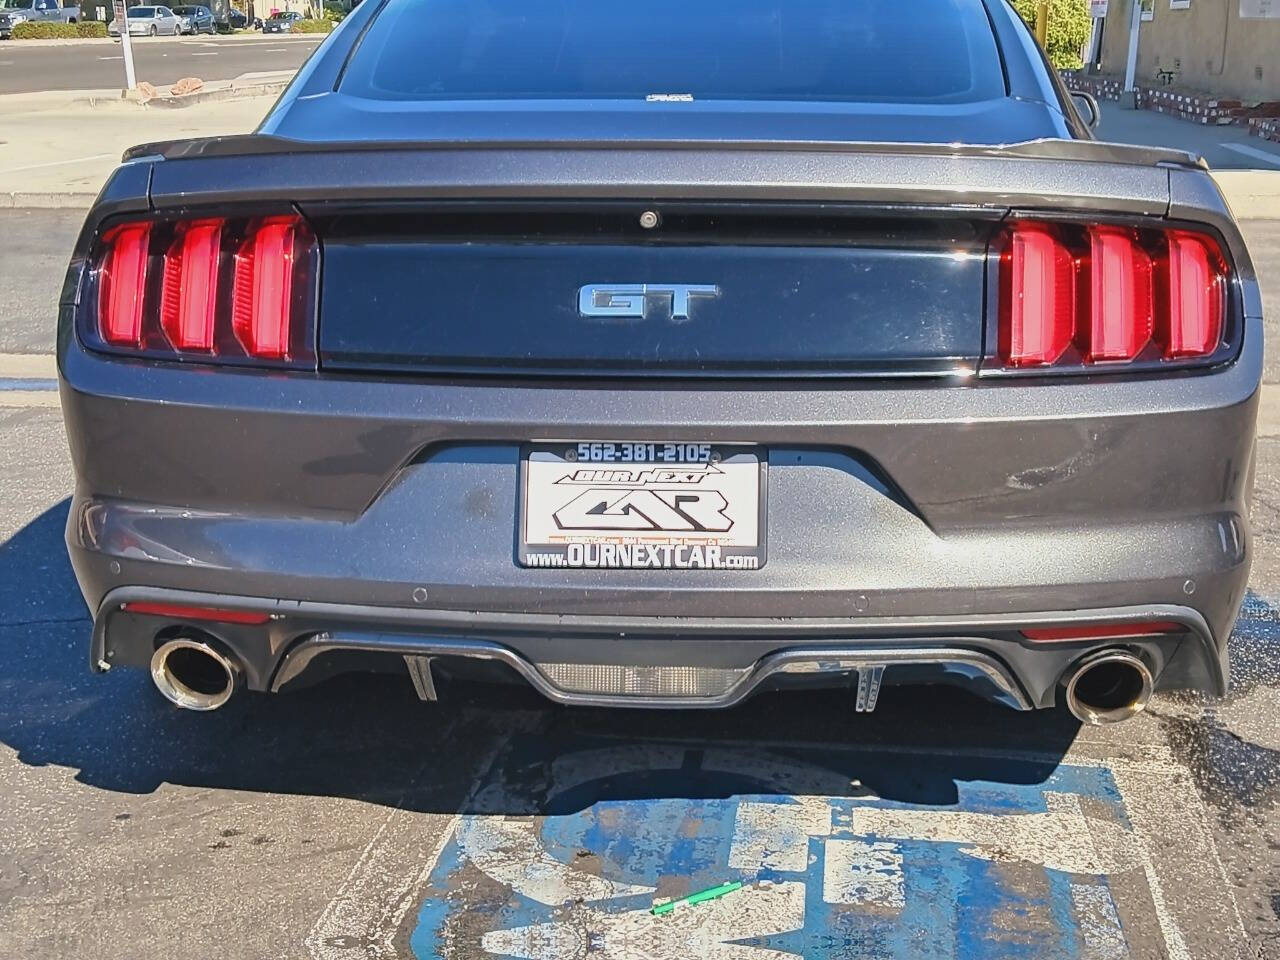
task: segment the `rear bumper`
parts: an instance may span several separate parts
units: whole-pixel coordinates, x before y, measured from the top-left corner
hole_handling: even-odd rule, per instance
[[[425,699],[435,699],[432,666],[448,675],[481,664],[492,667],[483,677],[524,681],[554,702],[572,705],[647,708],[717,708],[735,705],[761,690],[821,686],[850,686],[857,711],[874,709],[881,685],[944,682],[1021,711],[1054,705],[1062,677],[1071,666],[1099,650],[1122,647],[1140,655],[1165,686],[1192,686],[1221,694],[1226,689],[1226,662],[1201,615],[1184,606],[1152,606],[988,617],[840,618],[694,620],[666,617],[505,615],[308,602],[283,604],[263,599],[125,586],[109,593],[96,620],[92,655],[95,668],[148,665],[160,629],[174,629],[170,620],[132,608],[144,602],[269,614],[266,624],[197,623],[199,633],[210,635],[243,666],[248,688],[276,693],[296,681],[361,667],[399,669],[403,658]],[[1033,642],[1020,635],[1019,628],[1035,625],[1135,624],[1156,620],[1177,626],[1166,635],[1125,637],[1121,627],[1111,639]]]
[[[666,665],[755,671],[777,653],[795,649],[940,645],[987,653],[1005,665],[1030,706],[1050,705],[1061,670],[1083,650],[1029,648],[1017,638],[1019,626],[1142,614],[1187,624],[1187,635],[1141,648],[1160,659],[1157,686],[1224,692],[1226,641],[1247,585],[1251,539],[1247,518],[1261,362],[1261,321],[1248,319],[1240,360],[1215,372],[1152,379],[1091,382],[663,386],[607,383],[526,385],[252,373],[106,359],[64,339],[60,359],[63,404],[78,482],[66,533],[73,566],[99,627],[94,662],[140,662],[155,637],[124,631],[119,590],[213,596],[216,605],[265,604],[282,619],[244,638],[250,687],[274,687],[287,649],[316,635],[399,638],[409,644],[458,639],[499,644],[529,664]],[[520,444],[532,440],[652,439],[655,435],[690,441],[755,444],[768,451],[768,562],[757,571],[523,569],[514,562]],[[885,682],[912,673],[894,667]]]

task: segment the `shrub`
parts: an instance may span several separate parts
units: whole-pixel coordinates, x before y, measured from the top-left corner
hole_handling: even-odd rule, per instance
[[[75,24],[77,36],[87,38],[105,38],[108,36],[106,23],[100,21],[96,22],[81,21]]]
[[[75,24],[48,22],[23,22],[13,26],[12,35],[14,40],[35,39],[77,38],[79,24]]]
[[[1050,61],[1056,69],[1077,69],[1082,67],[1081,48],[1089,39],[1091,28],[1088,0],[1050,0],[1046,50]],[[1037,0],[1012,0],[1012,5],[1024,21],[1034,30]]]
[[[334,22],[327,19],[302,19],[294,22],[291,28],[292,32],[297,33],[329,33],[333,28]]]
[[[323,18],[336,23],[344,19],[348,12],[344,4],[335,0],[325,0],[323,7]]]

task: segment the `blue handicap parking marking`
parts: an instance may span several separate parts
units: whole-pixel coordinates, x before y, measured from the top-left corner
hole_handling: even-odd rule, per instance
[[[814,753],[575,740],[571,745],[517,737],[493,767],[431,871],[410,943],[417,957],[519,957],[530,958],[776,960],[783,958],[1080,957],[1118,960],[1130,954],[1108,877],[1141,868],[1142,859],[1120,791],[1108,767],[1067,763],[1031,770],[1006,760],[999,779],[956,779],[953,794],[940,804],[884,797],[847,774],[883,759],[855,750]],[[654,917],[651,906],[735,879],[745,886],[716,899]]]

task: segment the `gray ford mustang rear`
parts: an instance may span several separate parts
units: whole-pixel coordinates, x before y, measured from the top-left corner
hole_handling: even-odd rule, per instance
[[[240,687],[269,692],[344,670],[397,668],[430,700],[459,676],[527,683],[561,704],[722,708],[765,689],[847,686],[852,709],[873,710],[884,684],[954,683],[1022,710],[1065,704],[1088,723],[1124,719],[1156,689],[1226,690],[1228,638],[1250,570],[1249,502],[1263,339],[1259,287],[1236,225],[1202,163],[1182,153],[1097,143],[1006,0],[658,0],[629,9],[592,0],[367,0],[323,43],[254,135],[138,146],[109,180],[78,238],[59,310],[60,391],[78,480],[66,538],[94,622],[92,667],[145,667],[175,704],[212,710]]]

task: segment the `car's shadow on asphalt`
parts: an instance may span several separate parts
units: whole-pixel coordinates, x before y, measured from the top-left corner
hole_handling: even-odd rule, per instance
[[[67,560],[62,537],[68,503],[64,500],[0,545],[0,648],[3,652],[0,740],[26,765],[70,767],[82,783],[121,793],[146,794],[165,784],[269,793],[346,797],[422,811],[536,815],[607,799],[716,796],[775,791],[865,796],[928,805],[954,804],[960,782],[1039,784],[1051,777],[1080,727],[1058,710],[1021,714],[945,688],[886,688],[874,714],[856,714],[848,691],[763,694],[728,712],[613,711],[558,708],[520,687],[444,684],[437,705],[418,702],[407,675],[348,675],[284,695],[241,694],[220,712],[184,713],[160,698],[144,671],[119,669],[103,676],[89,673],[87,656],[90,623]],[[572,792],[557,789],[548,772],[558,759],[570,755],[595,757],[599,776],[579,770]],[[538,785],[536,789],[476,793],[476,782],[487,774],[487,780]],[[634,769],[678,748],[684,758],[676,769]],[[624,754],[633,768],[623,777],[615,761]]]

